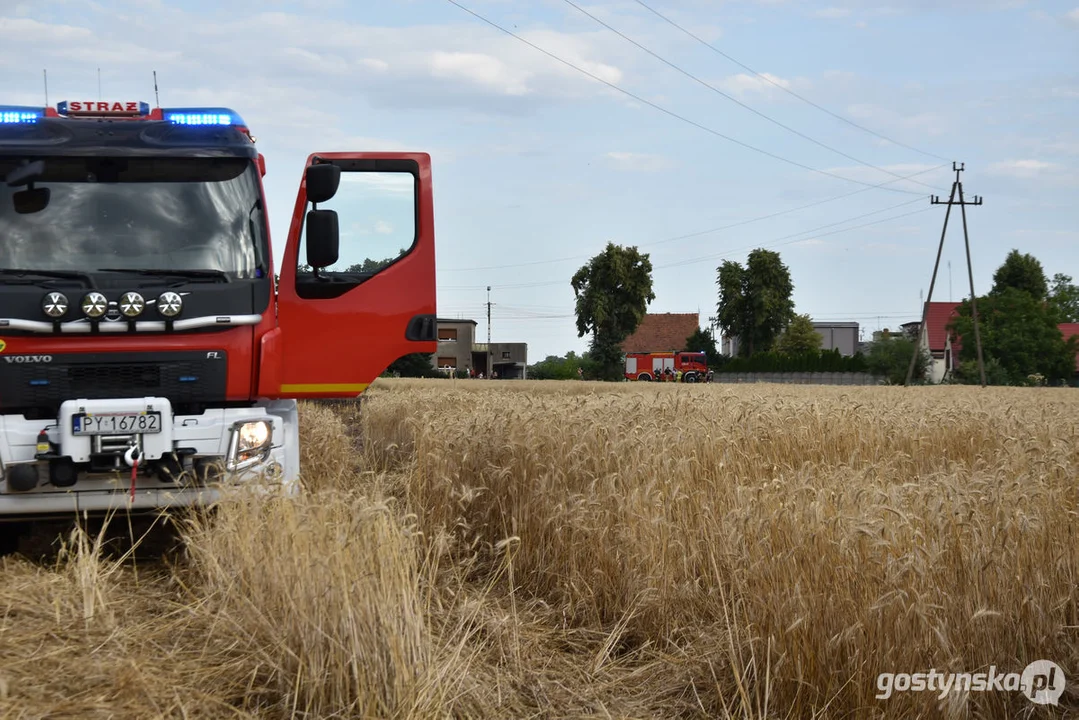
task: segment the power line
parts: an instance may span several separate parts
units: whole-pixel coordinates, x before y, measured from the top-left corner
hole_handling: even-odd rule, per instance
[[[926,156],[947,162],[948,159],[901,142],[877,132],[860,124],[846,118],[814,102],[774,81],[765,74],[760,73],[706,41],[653,8],[642,0],[634,0],[640,5],[674,27],[713,51],[794,97],[837,119],[878,138]]]
[[[639,102],[692,126],[745,148],[799,168],[826,176],[869,187],[883,187],[812,167],[738,140],[659,105],[602,78],[552,53],[466,7],[456,0],[447,1],[487,24],[541,52],[555,60]],[[886,188],[890,191],[920,196],[920,193],[894,188]]]
[[[736,253],[758,248],[768,249],[856,230],[928,211],[929,207],[863,224],[786,242],[778,242],[792,238],[815,233],[820,230],[907,205],[918,201],[912,201],[906,203],[865,214],[837,222],[830,223],[819,227],[777,238],[768,244],[752,246],[710,255],[687,259],[677,262],[653,266],[654,270],[662,269],[720,259]],[[559,280],[497,285],[492,285],[493,288],[510,289],[569,285],[567,280]],[[470,290],[483,289],[485,285],[477,286],[440,286],[439,290]]]
[[[734,228],[773,218],[847,198],[857,194],[866,192],[874,188],[863,188],[845,194],[817,201],[800,206],[779,211],[718,227],[671,237],[660,240],[637,244],[636,247],[648,247],[701,236]],[[484,270],[496,270],[572,261],[588,259],[588,254],[549,260],[534,261],[493,266],[458,268],[439,268],[437,272],[460,272]],[[877,187],[912,178],[945,167],[939,164],[938,166],[901,178],[883,183]]]
[[[826,233],[816,234],[808,237],[782,242],[777,241],[796,237],[803,234],[815,232],[816,231],[806,231],[779,238],[770,245],[747,247],[722,253],[705,256],[701,256],[663,265],[657,265],[653,269],[661,269],[697,263],[709,260],[719,260],[734,254],[751,250],[760,247],[769,249],[799,242],[804,242],[867,227],[889,221],[906,217],[928,211],[929,207],[847,228],[843,228]],[[822,226],[818,229],[829,227],[863,217],[896,208],[894,207],[867,214],[829,225]],[[905,203],[901,205],[908,205],[912,203]]]
[[[766,120],[802,138],[852,161],[899,179],[900,175],[853,156],[843,151],[826,144],[783,123],[741,101],[668,60],[631,38],[581,7],[571,0],[562,0],[567,4],[573,7],[596,22],[668,66],[710,90]],[[917,181],[912,181],[918,184],[932,189],[936,187]]]

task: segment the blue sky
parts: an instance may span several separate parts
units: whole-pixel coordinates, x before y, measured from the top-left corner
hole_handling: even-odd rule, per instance
[[[461,4],[567,61],[710,132],[621,94],[482,22],[446,0],[167,2],[163,0],[0,0],[0,103],[43,104],[42,68],[48,68],[50,102],[96,96],[99,67],[104,98],[154,101],[151,71],[157,69],[163,106],[208,105],[232,107],[246,118],[268,163],[267,187],[276,257],[280,257],[304,158],[313,151],[405,149],[431,152],[433,159],[440,315],[473,317],[486,337],[486,285],[492,285],[492,340],[528,342],[530,360],[587,347],[576,334],[570,276],[608,241],[641,247],[653,257],[656,312],[700,312],[702,326],[716,310],[715,268],[725,259],[743,260],[755,246],[777,249],[792,272],[797,310],[821,320],[857,320],[868,334],[918,317],[920,293],[927,292],[945,207],[929,205],[928,194],[948,195],[952,159],[966,163],[965,192],[984,196],[986,205],[968,209],[976,291],[987,291],[993,271],[1012,247],[1035,254],[1051,273],[1079,274],[1079,3],[1012,0],[830,0],[814,3],[791,0],[646,0],[648,5],[771,81],[767,82],[668,24],[637,2],[574,3],[662,58],[656,59],[562,0],[460,0]],[[962,299],[968,287],[960,224],[954,214],[933,299]],[[777,88],[777,84],[877,134],[866,133]],[[735,103],[732,98],[812,139],[803,138]],[[666,64],[663,59],[724,93],[726,98]],[[895,175],[918,177],[876,189]]]

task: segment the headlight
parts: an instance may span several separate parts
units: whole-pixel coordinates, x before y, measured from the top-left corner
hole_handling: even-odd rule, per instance
[[[241,470],[264,461],[269,455],[272,444],[272,422],[268,420],[258,420],[236,423],[232,428],[229,451],[225,470],[232,471]]]
[[[266,421],[246,422],[240,427],[239,434],[239,452],[245,452],[253,449],[257,449],[268,443],[272,433],[272,429],[270,423]]]

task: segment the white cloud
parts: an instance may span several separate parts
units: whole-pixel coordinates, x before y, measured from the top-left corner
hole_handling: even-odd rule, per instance
[[[849,105],[846,109],[847,115],[852,118],[866,122],[878,131],[887,132],[892,129],[899,129],[929,136],[940,136],[947,132],[947,124],[945,118],[939,113],[931,111],[918,112],[911,114],[903,114],[887,108],[867,103]]]
[[[828,7],[814,11],[813,16],[824,19],[841,19],[849,16],[851,12],[850,9],[841,7]]]
[[[411,175],[395,172],[361,172],[359,173],[341,173],[341,182],[368,186],[364,192],[385,196],[411,196],[414,192],[414,187]]]
[[[671,167],[671,162],[665,157],[658,155],[617,151],[607,152],[605,156],[609,163],[619,170],[633,172],[653,172],[667,169]]]
[[[365,68],[381,72],[385,72],[390,68],[389,63],[383,60],[375,58],[363,58],[360,62]]]
[[[498,93],[509,95],[524,95],[530,92],[527,82],[531,73],[510,68],[497,58],[490,55],[479,53],[436,51],[430,59],[432,77],[447,79],[457,79],[493,90]]]
[[[379,234],[393,234],[393,227],[391,223],[382,220],[378,220],[375,225],[375,232]]]
[[[751,94],[769,96],[780,93],[780,88],[791,89],[791,81],[769,73],[761,73],[761,76],[740,73],[736,75],[725,77],[719,84],[720,88],[741,99]]]
[[[1032,159],[1020,159],[1016,160],[1002,161],[991,163],[987,169],[990,174],[1020,178],[1033,178],[1057,167],[1054,163]]]
[[[50,24],[39,19],[0,17],[0,42],[8,52],[0,60],[0,72],[8,75],[30,52],[58,76],[63,62],[126,67],[133,56],[156,63],[166,90],[170,75],[181,75],[216,92],[217,98],[242,95],[244,86],[272,87],[291,97],[302,92],[308,106],[329,106],[343,94],[360,95],[372,106],[413,109],[446,106],[464,108],[479,115],[520,114],[534,110],[538,105],[615,94],[573,69],[481,24],[464,22],[450,25],[376,26],[270,10],[210,23],[197,14],[170,7],[157,10],[153,24],[168,27],[168,36],[160,42],[137,48],[128,38],[150,37],[147,15],[113,13],[108,30],[92,30],[77,23]],[[597,77],[616,85],[624,81],[623,65],[645,64],[643,60],[619,39],[604,31],[564,32],[548,30],[516,31],[523,37]],[[228,75],[219,71],[224,65],[230,68]]]
[[[0,17],[0,39],[9,42],[19,41],[29,43],[46,43],[75,42],[90,39],[94,36],[89,29],[75,26],[43,23],[33,19],[24,17],[12,18]]]
[[[1078,7],[1070,11],[1065,14],[1065,19],[1066,19],[1078,25],[1079,25],[1079,7]]]
[[[337,56],[313,52],[302,48],[292,47],[287,47],[282,52],[293,59],[298,67],[305,67],[313,72],[339,74],[345,74],[352,69],[350,63],[343,58]]]

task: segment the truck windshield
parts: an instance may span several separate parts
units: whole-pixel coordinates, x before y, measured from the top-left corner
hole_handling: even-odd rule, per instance
[[[45,157],[43,173],[31,178],[34,189],[47,189],[50,193],[45,207],[16,208],[16,194],[28,187],[9,187],[2,180],[26,162],[21,158],[0,157],[0,268],[44,270],[149,269],[218,270],[235,279],[253,278],[269,253],[256,164],[245,158]]]

